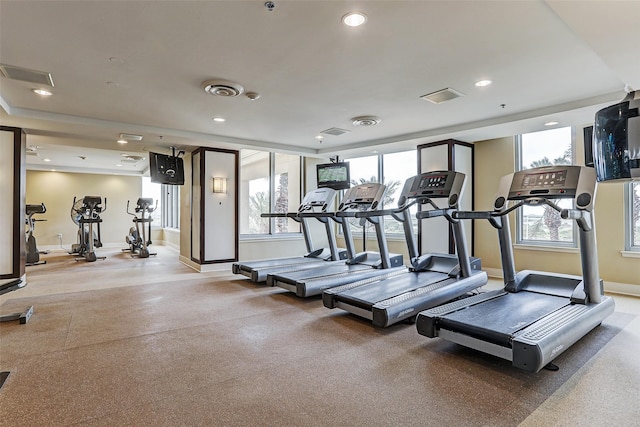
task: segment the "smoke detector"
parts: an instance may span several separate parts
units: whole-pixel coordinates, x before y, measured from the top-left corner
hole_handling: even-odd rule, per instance
[[[244,88],[240,85],[236,83],[224,80],[213,79],[215,80],[208,80],[202,83],[201,87],[205,90],[204,91],[212,95],[220,96],[225,97],[235,97],[240,95],[244,92]]]
[[[361,126],[365,127],[374,126],[378,124],[382,121],[382,119],[376,116],[359,116],[351,119],[353,125],[356,126]]]

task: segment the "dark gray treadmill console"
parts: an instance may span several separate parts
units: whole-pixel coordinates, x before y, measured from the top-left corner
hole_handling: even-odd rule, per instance
[[[423,173],[414,179],[412,187],[406,196],[408,199],[428,196],[430,198],[435,198],[454,197],[448,204],[456,205],[459,197],[463,189],[464,183],[464,175],[453,171],[434,171]]]

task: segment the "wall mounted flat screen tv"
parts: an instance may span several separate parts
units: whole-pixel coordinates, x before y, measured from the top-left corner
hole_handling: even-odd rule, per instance
[[[184,166],[183,159],[176,156],[166,155],[158,153],[150,153],[150,174],[151,182],[156,183],[172,185],[184,185]]]
[[[317,165],[317,180],[318,188],[327,187],[336,190],[341,190],[350,188],[350,183],[349,162],[339,162],[337,163],[321,164]]]

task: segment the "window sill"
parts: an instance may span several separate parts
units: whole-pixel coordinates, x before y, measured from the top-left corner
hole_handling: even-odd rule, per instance
[[[302,233],[289,233],[285,234],[265,235],[240,235],[239,240],[241,242],[251,242],[278,241],[296,241],[303,240]]]
[[[640,258],[640,251],[620,251],[622,257],[629,258]]]
[[[523,250],[540,251],[549,252],[570,253],[574,253],[576,254],[580,252],[578,248],[557,246],[539,245],[514,244],[512,248],[519,250]]]

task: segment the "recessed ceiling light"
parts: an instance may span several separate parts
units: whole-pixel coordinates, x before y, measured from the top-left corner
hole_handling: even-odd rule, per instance
[[[213,121],[221,123],[226,121],[227,120],[221,117],[215,117],[214,116]]]
[[[550,121],[543,124],[546,126],[554,126],[559,124],[559,122],[555,121]]]
[[[352,27],[356,27],[362,25],[367,21],[367,16],[359,12],[352,12],[343,16],[342,19],[343,24]]]
[[[52,94],[53,93],[47,90],[41,89],[33,89],[33,92],[41,96],[51,96]]]
[[[492,84],[492,81],[490,80],[480,80],[475,83],[475,86],[480,87],[484,87]]]
[[[123,139],[119,139],[118,141],[117,139],[117,143],[122,144],[127,144],[128,142],[128,141]]]
[[[44,158],[43,161],[45,162],[49,162],[52,160],[48,158]]]
[[[116,164],[117,167],[122,167],[122,164]]]
[[[316,138],[315,139],[322,141],[323,140],[323,136],[322,135],[318,135],[314,137]]]

